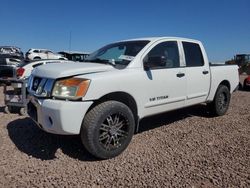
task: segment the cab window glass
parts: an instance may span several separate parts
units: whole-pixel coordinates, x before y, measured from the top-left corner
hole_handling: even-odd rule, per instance
[[[189,67],[203,66],[204,65],[204,61],[203,57],[199,44],[188,42],[182,42],[184,50],[186,63],[186,66]]]
[[[157,45],[151,50],[145,58],[148,63],[150,64],[150,68],[172,68],[179,67],[180,65],[179,54],[178,45],[176,41],[167,41],[169,42],[164,42]]]

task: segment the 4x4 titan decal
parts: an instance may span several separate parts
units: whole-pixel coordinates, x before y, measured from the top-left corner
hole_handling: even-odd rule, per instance
[[[162,96],[154,97],[149,99],[150,102],[154,101],[161,100],[169,98],[169,96],[167,94],[166,96]]]

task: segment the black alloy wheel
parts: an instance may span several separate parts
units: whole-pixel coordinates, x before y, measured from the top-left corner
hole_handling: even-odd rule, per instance
[[[114,150],[120,147],[126,139],[129,133],[129,122],[127,118],[122,114],[121,113],[117,113],[108,116],[101,125],[99,133],[99,141],[103,148],[108,151],[110,150]]]
[[[209,109],[212,115],[216,116],[220,116],[224,115],[227,111],[229,107],[231,95],[228,87],[224,85],[219,85],[215,95],[214,99],[211,104],[210,102],[209,105],[208,103]]]
[[[135,128],[135,124],[134,117],[132,112],[128,106],[120,102],[116,101],[106,101],[95,106],[86,114],[82,124],[81,133],[80,133],[83,144],[88,151],[97,158],[106,159],[114,157],[122,153],[126,149],[130,142],[134,133]]]

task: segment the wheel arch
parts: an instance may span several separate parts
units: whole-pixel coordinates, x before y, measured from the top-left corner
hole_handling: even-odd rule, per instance
[[[231,86],[229,81],[227,80],[223,80],[220,82],[214,83],[215,86],[212,86],[212,88],[210,88],[210,92],[208,97],[207,99],[207,103],[211,103],[214,99],[219,87],[222,85],[226,86],[229,90],[230,94],[231,92]]]
[[[228,86],[228,88],[231,93],[231,86],[229,81],[228,80],[224,80],[221,82],[220,83],[217,88],[217,90],[220,85],[225,85],[227,88]]]
[[[111,100],[117,101],[123,103],[129,107],[132,112],[134,116],[135,122],[135,132],[137,132],[139,127],[139,122],[138,109],[137,104],[134,98],[134,97],[129,94],[125,92],[113,92],[105,95],[94,101],[94,102],[90,107],[87,112],[88,112],[92,109],[97,105],[103,102]]]
[[[40,61],[41,57],[40,56],[36,56],[32,59],[37,60],[39,59]]]

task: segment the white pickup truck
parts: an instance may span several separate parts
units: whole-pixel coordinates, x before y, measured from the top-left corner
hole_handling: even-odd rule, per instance
[[[67,135],[74,134],[80,134],[83,144],[90,153],[99,158],[105,159],[115,157],[125,150],[130,142],[133,135],[138,129],[140,120],[145,117],[201,103],[208,103],[209,108],[213,114],[219,116],[225,114],[228,108],[231,94],[237,87],[239,82],[237,66],[233,65],[221,66],[210,66],[204,47],[200,41],[190,39],[167,37],[160,38],[147,38],[122,41],[110,44],[94,52],[87,58],[86,63],[75,63],[42,65],[34,70],[29,81],[30,102],[28,106],[28,113],[41,129],[50,133]]]

